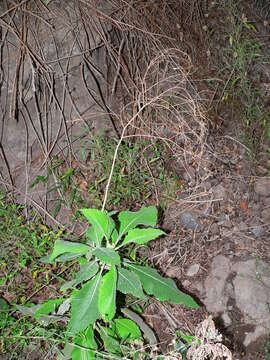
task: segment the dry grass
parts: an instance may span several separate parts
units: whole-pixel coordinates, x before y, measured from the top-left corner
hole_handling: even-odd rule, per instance
[[[203,105],[189,77],[192,70],[192,65],[188,55],[179,49],[178,35],[181,36],[180,25],[176,22],[174,32],[174,38],[168,36],[171,19],[167,16],[176,4],[171,2],[159,2],[152,7],[150,3],[140,1],[135,4],[122,1],[111,1],[112,17],[104,16],[112,24],[117,42],[116,49],[110,52],[111,56],[110,61],[117,65],[111,75],[112,83],[110,96],[118,98],[118,106],[114,107],[113,112],[121,134],[119,144],[128,139],[146,137],[156,141],[162,141],[166,143],[168,151],[168,157],[173,157],[183,168],[189,163],[200,165],[206,137],[206,130]],[[178,9],[184,10],[179,3]],[[117,149],[114,157],[117,158]],[[103,206],[105,206],[106,196]]]
[[[190,58],[178,47],[181,36],[181,26],[176,19],[198,19],[203,1],[141,1],[136,2],[119,0],[106,1],[106,10],[100,7],[100,1],[68,1],[64,6],[52,0],[47,7],[43,1],[14,3],[7,1],[2,5],[3,9],[0,21],[3,30],[2,37],[1,56],[6,59],[2,64],[2,75],[1,90],[3,102],[1,109],[2,137],[8,127],[7,119],[22,122],[23,134],[24,168],[18,171],[25,173],[24,188],[17,188],[18,192],[25,193],[24,200],[27,204],[31,196],[28,192],[29,181],[45,170],[53,155],[58,153],[65,157],[68,167],[77,155],[75,151],[77,140],[73,135],[73,129],[76,124],[83,124],[91,133],[94,119],[100,116],[108,116],[111,127],[121,141],[133,142],[136,137],[146,137],[167,143],[168,157],[174,157],[181,166],[192,163],[196,167],[200,167],[206,136],[206,129],[202,102],[189,78],[193,70]],[[1,175],[3,185],[9,184],[15,191],[17,186],[14,176],[15,169],[10,167],[11,149],[3,142],[0,149],[6,166]],[[95,104],[94,110],[81,108],[78,100],[83,90],[86,94],[85,98]],[[46,212],[52,209],[45,189],[39,196],[39,202]],[[89,55],[93,55],[96,51],[102,51],[101,67],[96,66]],[[73,91],[72,75],[81,77],[82,90]],[[87,78],[97,85],[89,88]],[[58,191],[57,198],[64,196]],[[38,162],[38,167],[33,166],[33,162]],[[35,136],[29,136],[30,130]]]

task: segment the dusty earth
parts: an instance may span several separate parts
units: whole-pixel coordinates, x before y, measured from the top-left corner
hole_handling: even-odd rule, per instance
[[[181,48],[191,56],[193,67],[192,78],[206,106],[206,116],[208,135],[201,165],[187,161],[184,167],[170,154],[164,154],[164,161],[170,170],[176,173],[181,182],[181,186],[161,217],[161,225],[169,235],[152,245],[148,251],[149,259],[162,273],[175,279],[180,287],[194,296],[202,306],[196,311],[184,309],[180,306],[162,305],[153,302],[145,311],[145,319],[155,330],[164,349],[171,343],[176,329],[194,333],[195,326],[209,314],[213,315],[224,338],[224,342],[233,352],[236,359],[265,359],[265,346],[270,333],[270,173],[269,141],[264,137],[259,124],[252,125],[252,142],[247,142],[244,135],[247,130],[242,119],[241,106],[233,101],[221,101],[230,78],[230,70],[219,71],[226,67],[227,57],[226,52],[229,46],[228,30],[231,25],[231,18],[223,3],[209,2],[208,6],[200,10],[194,24],[180,23],[177,32]],[[31,159],[25,159],[26,141],[16,135],[22,131],[15,122],[5,129],[3,146],[10,149],[8,162],[19,187],[23,188],[27,177],[35,177],[46,155],[46,151]],[[90,100],[98,91],[93,74],[87,85],[93,90],[91,97],[86,86],[82,95],[81,86],[81,68],[74,58],[86,49],[72,47],[67,50],[63,46],[62,53],[57,56],[75,55],[70,66],[69,75],[72,96],[66,112],[68,126],[77,116],[71,100],[79,97],[83,105],[77,115],[79,121],[82,113],[89,117],[96,115],[95,101]],[[265,42],[270,40],[269,14],[253,1],[241,8],[258,31],[257,36]],[[262,85],[269,90],[270,78],[269,62],[251,64],[250,72],[258,75]],[[50,129],[52,142],[59,126],[64,126],[61,112],[54,103],[54,127]],[[58,63],[55,87],[60,89],[65,72]],[[73,141],[83,138],[84,126],[74,128]],[[20,172],[20,166],[28,161],[33,165],[34,172]],[[105,66],[102,49],[94,60],[94,65]],[[57,219],[61,223],[68,219],[71,209],[63,210]],[[35,201],[39,202],[45,192],[43,188],[35,191]],[[35,108],[35,97],[30,88],[29,105]],[[63,134],[63,141],[58,144],[57,152],[68,146]],[[32,137],[29,154],[38,147],[36,140]],[[209,82],[210,78],[217,78],[221,85],[213,87]],[[95,31],[107,35],[111,30],[97,27]],[[54,51],[46,53],[47,61],[53,61]],[[105,125],[97,120],[94,124],[98,129]],[[94,46],[98,47],[101,39],[96,37]],[[15,71],[17,65],[12,62],[10,72]],[[73,44],[75,34],[66,44]],[[59,32],[59,42],[66,29],[62,29],[63,33]],[[104,117],[104,106],[99,115]],[[100,69],[96,70],[101,79]],[[31,72],[31,63],[27,70]],[[269,102],[264,106],[269,109]],[[6,169],[3,161],[2,170]]]
[[[225,343],[233,350],[235,359],[266,359],[268,354],[265,349],[269,337],[270,321],[269,301],[270,297],[269,277],[270,243],[270,179],[269,142],[264,140],[257,144],[257,157],[253,157],[251,148],[243,140],[244,127],[238,105],[233,104],[233,98],[226,106],[219,104],[220,100],[218,91],[213,93],[211,104],[216,110],[209,112],[210,126],[207,151],[205,157],[208,161],[208,165],[198,171],[190,163],[181,173],[189,186],[189,190],[181,194],[175,203],[166,210],[164,224],[164,228],[168,230],[169,236],[165,242],[161,242],[151,249],[152,262],[166,274],[178,280],[185,290],[196,295],[205,307],[206,312],[213,314],[225,338]],[[193,56],[197,65],[196,78],[201,88],[208,87],[207,81],[203,82],[202,75],[207,79],[222,73],[221,69],[225,66],[228,35],[230,31],[230,15],[214,1],[205,12],[201,25],[204,31],[200,32],[195,28],[196,37],[191,30],[187,39],[197,39],[197,50]],[[200,318],[206,316],[204,312],[191,315],[176,308],[161,312],[162,321],[152,319],[156,327],[164,332],[162,339],[169,339],[171,330],[170,325],[192,328]],[[259,37],[269,40],[269,32],[267,12],[262,13],[260,8],[246,3],[241,10],[259,30]],[[261,65],[253,63],[249,72],[254,73]],[[260,125],[255,123],[254,145],[257,141],[255,133],[260,131]],[[268,75],[264,69],[259,75],[261,79]],[[228,81],[229,74],[225,72],[224,82]],[[205,33],[212,30],[211,40]],[[156,313],[152,308],[150,314]],[[194,321],[184,321],[188,318]]]

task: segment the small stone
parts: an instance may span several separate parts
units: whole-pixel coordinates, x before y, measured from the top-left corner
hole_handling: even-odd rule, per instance
[[[246,223],[242,221],[243,222],[240,222],[238,226],[240,231],[245,231],[249,228],[248,227]]]
[[[234,296],[234,289],[231,283],[229,282],[227,282],[225,286],[225,293],[229,298],[233,298]]]
[[[257,178],[254,185],[254,190],[258,195],[268,197],[266,196],[270,196],[270,178]]]
[[[186,288],[190,287],[191,283],[189,280],[185,280],[182,282],[182,286],[185,288]]]
[[[270,208],[266,208],[268,209],[264,209],[261,213],[261,220],[265,223],[269,223],[270,221]]]
[[[214,187],[216,188],[213,189],[213,193],[216,200],[217,199],[226,200],[227,196],[227,192],[224,187],[220,184]]]
[[[225,242],[224,249],[227,251],[231,251],[232,246],[231,243],[227,242],[226,244]]]
[[[268,170],[264,167],[260,165],[259,165],[257,169],[258,174],[263,176],[267,174],[268,172]]]
[[[195,184],[195,175],[196,177],[195,170],[190,166],[186,166],[186,170],[183,175],[184,180],[185,180],[190,183],[193,184]]]
[[[260,210],[261,206],[260,199],[257,199],[258,203],[254,203],[249,206],[250,209],[252,209],[252,211],[254,214],[258,214]],[[256,201],[255,197],[254,200],[255,201]]]
[[[228,314],[225,312],[221,317],[225,326],[226,327],[230,326],[232,323],[232,321]]]
[[[218,225],[223,225],[224,221],[228,220],[229,218],[229,216],[224,213],[222,213],[218,218]]]
[[[217,223],[213,223],[210,229],[211,234],[214,235],[218,235],[220,233],[220,229]]]
[[[211,183],[208,181],[209,182],[205,181],[207,182],[203,183],[203,185],[207,191],[211,189]]]
[[[223,227],[225,227],[231,229],[233,225],[231,221],[231,220],[227,219],[229,220],[227,220],[224,222],[223,223]]]
[[[166,272],[166,276],[172,278],[177,278],[178,275],[179,277],[180,271],[180,270],[178,266],[176,266],[169,268]]]
[[[251,232],[256,238],[261,237],[265,234],[265,228],[263,226],[259,225],[260,226],[253,227],[251,230]]]
[[[191,230],[195,230],[200,228],[200,224],[198,221],[198,220],[195,215],[194,215],[190,212],[185,212],[180,215],[180,220],[184,227]]]
[[[196,275],[199,271],[200,267],[200,264],[194,264],[190,266],[187,271],[186,274],[188,277],[192,277]]]

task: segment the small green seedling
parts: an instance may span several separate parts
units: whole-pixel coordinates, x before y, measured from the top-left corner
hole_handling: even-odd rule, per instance
[[[195,341],[199,347],[201,343],[200,340],[201,339],[196,339],[196,337],[185,333],[180,330],[179,329],[176,333],[177,338],[176,338],[174,346],[174,351],[181,354],[182,358],[185,359],[186,359],[187,353],[189,349]]]

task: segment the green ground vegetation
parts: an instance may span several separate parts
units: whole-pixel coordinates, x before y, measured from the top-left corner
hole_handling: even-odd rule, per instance
[[[150,141],[140,140],[133,143],[123,142],[120,146],[110,186],[110,190],[106,206],[111,209],[137,208],[148,203],[157,203],[163,207],[170,198],[175,198],[175,194],[180,187],[184,188],[184,182],[168,170],[165,163],[164,150],[164,145],[159,142],[154,143]],[[78,209],[84,207],[92,207],[101,208],[103,199],[105,187],[109,177],[117,140],[100,135],[92,137],[83,143],[77,160],[72,161],[69,166],[58,156],[54,156],[48,166],[48,170],[46,174],[38,177],[32,182],[31,187],[41,184],[47,187],[47,193],[54,191],[56,195],[54,215],[56,218],[62,206],[71,208],[75,217],[79,216]],[[169,161],[167,154],[165,161]]]
[[[264,41],[256,24],[252,18],[248,18],[243,9],[237,1],[230,1],[227,5],[227,9],[231,24],[227,34],[228,47],[225,51],[226,61],[226,69],[229,76],[227,85],[223,94],[222,100],[230,106],[239,116],[244,128],[243,139],[246,144],[252,151],[255,158],[261,149],[261,145],[270,141],[270,120],[268,107],[269,89],[264,81],[261,77],[263,66],[270,63],[270,55],[269,48]],[[263,26],[270,26],[265,21]]]
[[[39,347],[41,343],[46,343],[46,339],[50,339],[47,344],[56,339],[55,334],[59,333],[56,328],[51,327],[47,329],[37,325],[31,318],[20,314],[14,311],[14,304],[25,304],[28,300],[31,304],[31,297],[37,293],[39,289],[50,283],[52,275],[52,267],[39,262],[41,256],[45,256],[55,241],[63,232],[50,230],[42,223],[41,218],[32,211],[28,216],[29,220],[27,221],[25,216],[26,208],[20,204],[15,204],[11,196],[0,193],[0,233],[1,243],[0,266],[0,331],[1,335],[0,344],[0,353],[8,353],[9,359],[14,359],[23,358],[22,352],[27,351],[31,351]]]

